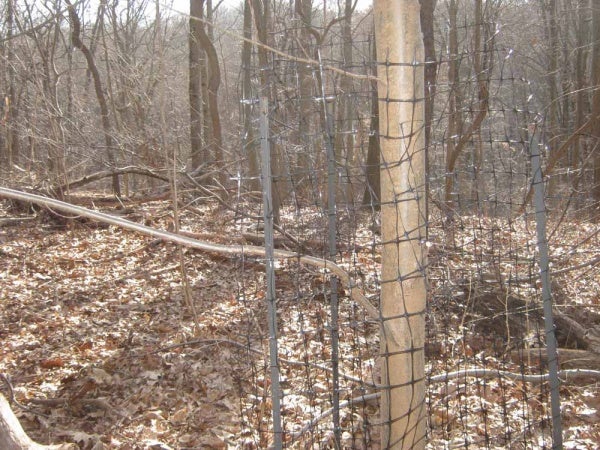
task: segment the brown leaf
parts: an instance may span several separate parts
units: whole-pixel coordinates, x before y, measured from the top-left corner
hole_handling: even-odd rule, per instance
[[[44,369],[50,369],[59,368],[64,366],[64,360],[59,357],[55,357],[57,358],[52,358],[44,360],[40,362],[40,367]]]

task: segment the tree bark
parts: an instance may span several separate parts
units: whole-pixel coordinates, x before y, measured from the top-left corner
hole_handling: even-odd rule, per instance
[[[3,164],[11,171],[13,164],[17,163],[19,158],[19,136],[16,130],[16,126],[18,118],[18,108],[16,90],[16,67],[15,54],[13,48],[14,44],[13,40],[15,5],[15,0],[7,0],[6,5],[6,44],[7,85],[7,95],[2,99],[4,110],[0,121],[5,127],[5,137],[4,148],[2,154]]]
[[[114,141],[112,136],[109,116],[109,112],[99,72],[96,65],[92,54],[88,47],[81,41],[81,22],[73,5],[67,0],[68,10],[72,28],[71,33],[71,38],[73,46],[82,52],[86,60],[88,67],[93,79],[95,91],[101,114],[101,119],[103,130],[107,156],[112,168],[116,168],[116,160],[114,154]],[[120,180],[119,175],[115,174],[112,178],[112,183],[113,193],[118,196],[121,197]]]
[[[255,134],[252,122],[252,106],[254,93],[252,92],[251,81],[252,43],[248,40],[252,39],[252,11],[251,0],[244,0],[244,27],[243,31],[245,40],[243,40],[241,58],[243,74],[242,90],[243,118],[243,143],[245,152],[244,155],[248,164],[248,174],[249,178],[248,187],[251,191],[256,191],[260,190],[260,185],[259,181],[260,173],[258,146],[255,140]]]
[[[221,124],[218,102],[218,92],[221,81],[221,75],[218,57],[216,50],[204,27],[203,25],[197,29],[197,38],[206,56],[207,68],[207,90],[206,88],[207,98],[203,101],[207,101],[211,125],[211,142],[208,143],[212,149],[217,165],[221,166],[224,164],[223,155],[223,146]]]
[[[424,273],[425,259],[421,241],[425,235],[424,52],[420,24],[419,0],[375,0],[374,17],[377,47],[379,109],[380,113],[381,169],[382,272],[380,313],[383,324],[381,342],[382,368],[382,397],[381,402],[382,448],[401,449],[424,449],[426,433],[424,350],[426,294]]]
[[[593,33],[592,40],[593,44],[592,49],[592,70],[591,83],[594,88],[592,96],[592,119],[593,123],[592,128],[593,147],[592,150],[594,155],[593,164],[594,178],[593,197],[596,202],[600,202],[600,7],[594,2],[592,2],[593,17],[592,20]]]
[[[379,135],[379,105],[376,82],[372,81],[371,112],[367,155],[366,166],[366,186],[362,201],[363,205],[371,208],[374,210],[380,210],[381,191],[380,178],[380,157],[381,149]],[[377,61],[376,50],[376,43],[373,44],[373,60]],[[375,77],[377,74],[377,68],[375,65]]]
[[[200,87],[201,80],[200,63],[202,50],[199,41],[199,28],[203,27],[203,23],[196,19],[203,15],[202,7],[203,0],[190,0],[190,10],[188,44],[189,48],[188,60],[189,80],[188,88],[190,123],[190,139],[192,167],[195,170],[207,161],[207,157],[202,145],[202,97]]]

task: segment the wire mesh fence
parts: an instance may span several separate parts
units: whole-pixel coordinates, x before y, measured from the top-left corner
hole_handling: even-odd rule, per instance
[[[390,448],[596,448],[600,438],[597,405],[600,343],[597,169],[594,164],[599,144],[590,121],[568,117],[575,104],[591,110],[592,99],[571,98],[585,89],[577,86],[566,103],[541,87],[552,75],[531,71],[530,56],[501,25],[514,32],[525,5],[475,1],[471,9],[449,0],[438,11],[430,35],[439,50],[432,53],[426,38],[400,56],[382,44],[390,30],[376,23],[374,39],[371,13],[334,14],[326,8],[302,12],[303,3],[274,2],[269,14],[254,4],[248,21],[271,26],[254,32],[244,19],[246,42],[237,95],[221,93],[221,104],[233,120],[223,120],[225,163],[212,156],[199,170],[202,183],[178,173],[188,155],[156,151],[161,147],[179,147],[185,133],[177,125],[177,109],[147,112],[174,123],[170,140],[157,136],[128,155],[134,163],[166,168],[150,187],[168,183],[176,205],[142,220],[161,228],[163,216],[171,215],[176,226],[193,229],[190,239],[218,240],[220,244],[202,247],[210,256],[164,251],[130,263],[136,267],[155,261],[144,270],[147,283],[134,317],[165,314],[148,297],[158,278],[170,286],[190,280],[181,294],[170,294],[185,306],[173,307],[188,327],[165,344],[158,338],[147,338],[159,348],[140,357],[143,372],[128,375],[153,381],[144,389],[171,407],[170,423],[188,426],[178,442],[182,448],[218,425],[204,410],[210,404],[231,423],[219,444],[235,448],[369,449]],[[140,279],[137,272],[108,280],[117,299]],[[52,130],[71,143],[64,160],[72,163],[84,149],[60,126]],[[162,418],[144,413],[130,420],[132,427],[157,427]],[[216,18],[213,31],[227,44],[240,45],[239,35],[226,34]],[[111,132],[125,149],[129,143],[122,138],[135,119]],[[102,282],[81,290],[104,298]],[[58,283],[51,293],[45,283],[38,291],[49,296],[64,292]],[[122,352],[131,352],[134,335],[120,336],[125,342]],[[183,408],[174,392],[193,400]],[[533,39],[534,30],[522,29],[523,39]],[[193,419],[179,420],[193,409]]]
[[[560,448],[563,438],[573,445],[594,445],[578,433],[570,420],[563,425],[560,414],[561,381],[579,377],[591,366],[561,361],[568,371],[558,372],[554,334],[562,350],[588,348],[576,336],[572,313],[583,305],[569,302],[563,286],[569,267],[552,274],[559,260],[550,258],[544,246],[574,226],[564,218],[593,212],[595,203],[582,190],[568,189],[573,180],[563,175],[560,182],[545,177],[534,152],[541,149],[545,170],[549,156],[545,141],[544,111],[536,109],[535,95],[519,68],[519,56],[511,49],[490,43],[493,36],[487,35],[489,45],[477,54],[450,55],[437,60],[437,78],[432,117],[417,130],[383,121],[381,108],[408,102],[414,118],[416,101],[426,101],[410,91],[402,97],[378,96],[378,105],[372,103],[376,85],[370,79],[351,79],[351,90],[330,67],[348,68],[340,58],[343,43],[332,39],[314,49],[320,63],[301,68],[296,61],[277,60],[280,77],[299,80],[296,91],[279,99],[279,88],[267,87],[272,93],[269,113],[277,155],[284,167],[273,182],[282,207],[277,226],[294,238],[281,236],[299,254],[319,255],[344,268],[353,281],[346,286],[325,270],[312,275],[289,261],[279,276],[285,280],[278,288],[280,390],[281,408],[272,412],[281,425],[284,446],[296,448],[385,448],[400,444],[381,436],[391,424],[381,410],[390,406],[381,398],[406,385],[389,383],[395,376],[384,362],[392,355],[406,357],[394,370],[408,369],[413,380],[397,401],[409,402],[394,420],[403,420],[418,407],[419,351],[425,351],[426,405],[405,428],[404,449],[419,443],[407,440],[424,420],[427,424],[427,448]],[[391,206],[397,214],[402,197],[427,198],[428,212],[422,229],[399,221],[392,225],[393,237],[382,232],[386,206]],[[378,77],[385,86],[393,84],[388,72],[395,66],[422,71],[426,64],[416,59],[404,63],[387,60],[352,67],[354,73]],[[391,317],[372,317],[352,300],[349,290],[360,289],[380,312],[387,283],[398,284]],[[429,126],[428,136],[415,153],[427,151],[427,186],[410,180],[416,156],[406,151],[406,143]],[[427,275],[427,310],[407,312],[405,282]],[[386,245],[413,240],[417,245],[395,257],[398,265],[412,263],[414,268],[380,273]],[[388,320],[411,317],[402,329],[409,349],[390,351],[385,343]],[[259,448],[271,442],[270,425],[256,426],[257,412],[246,409],[245,418]],[[373,165],[396,185],[387,201],[370,178]],[[468,73],[464,80],[444,76],[469,58],[478,60],[480,73]],[[398,161],[386,161],[383,155],[369,155],[388,138],[397,148]],[[419,329],[412,319],[426,313],[426,338],[420,345],[411,334]],[[578,247],[580,241],[592,253],[595,234],[582,233],[569,244]],[[366,62],[373,53],[372,38],[357,44]],[[579,330],[593,330],[597,319],[594,311]],[[414,249],[428,253],[423,266]],[[577,275],[589,280],[595,275],[594,269]],[[398,166],[409,167],[403,175],[391,174]],[[286,361],[287,352],[301,356],[300,360]],[[424,218],[426,212],[417,205],[414,213]],[[265,385],[265,374],[252,385]],[[267,419],[261,408],[260,421]]]

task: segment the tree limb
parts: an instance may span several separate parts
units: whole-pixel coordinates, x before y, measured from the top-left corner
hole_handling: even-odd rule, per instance
[[[85,217],[94,220],[134,231],[170,242],[203,251],[229,255],[265,257],[265,247],[254,246],[234,245],[230,246],[205,242],[181,235],[160,230],[117,217],[46,197],[11,189],[0,187],[0,197],[4,197],[37,204],[68,213]],[[282,250],[275,250],[274,256],[279,259],[296,260],[298,263],[329,271],[348,287],[352,300],[362,306],[373,319],[379,319],[378,309],[362,294],[346,271],[332,261],[315,257],[303,255],[294,252]]]

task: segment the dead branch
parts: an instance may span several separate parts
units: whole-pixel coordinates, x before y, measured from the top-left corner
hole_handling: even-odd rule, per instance
[[[453,380],[470,378],[487,379],[492,379],[503,378],[511,380],[537,384],[545,382],[549,380],[549,374],[529,374],[515,373],[507,371],[479,368],[466,369],[433,376],[428,381],[431,383],[439,383]],[[592,378],[600,381],[600,371],[588,369],[567,369],[559,371],[558,376],[565,381],[570,380],[575,380],[585,378]]]
[[[65,213],[82,216],[94,220],[137,232],[188,247],[203,251],[235,256],[242,256],[265,257],[265,247],[254,246],[234,245],[230,246],[205,242],[177,234],[163,231],[108,214],[99,212],[57,200],[11,189],[0,187],[0,196],[13,199],[37,204],[65,212]],[[378,311],[360,291],[347,272],[338,265],[326,259],[303,255],[294,252],[282,250],[275,250],[274,257],[280,259],[294,260],[299,263],[311,266],[321,270],[325,270],[338,277],[343,284],[349,289],[352,300],[361,305],[372,318],[379,319]]]
[[[69,450],[78,448],[73,444],[43,445],[35,442],[26,434],[21,425],[4,396],[0,393],[0,448],[4,450]]]
[[[477,368],[456,371],[438,375],[429,378],[429,383],[438,383],[447,382],[453,380],[466,380],[467,378],[490,379],[504,378],[509,380],[526,382],[539,384],[548,381],[550,375],[546,374],[537,374],[531,375],[527,374],[515,373],[507,371]],[[600,371],[585,369],[560,370],[558,376],[564,381],[582,379],[590,379],[600,380]],[[330,408],[306,423],[300,430],[290,433],[290,436],[294,439],[298,439],[307,432],[333,413],[334,409]],[[351,407],[369,402],[380,398],[381,392],[377,392],[356,397],[340,403],[339,408]]]
[[[132,174],[143,175],[149,177],[158,179],[169,183],[169,178],[161,175],[149,169],[138,167],[126,167],[96,172],[92,174],[86,175],[76,180],[64,184],[54,189],[59,192],[65,192],[68,190],[72,190],[102,179],[112,177],[115,175]]]

